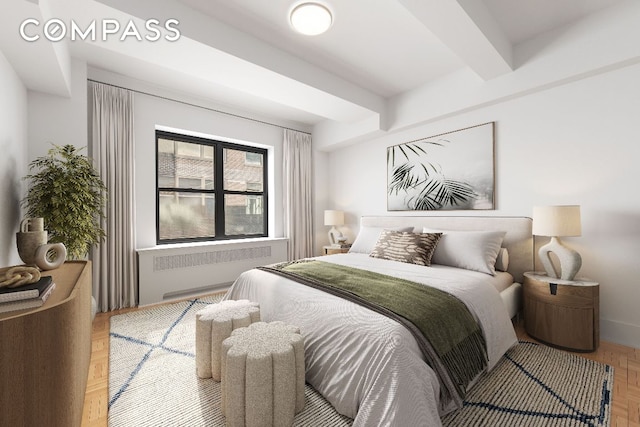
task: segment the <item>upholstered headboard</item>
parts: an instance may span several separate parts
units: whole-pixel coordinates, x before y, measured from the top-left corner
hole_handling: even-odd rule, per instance
[[[521,217],[475,216],[364,216],[361,219],[361,226],[378,227],[392,227],[413,226],[416,232],[421,232],[423,227],[446,230],[471,231],[505,231],[506,233],[502,246],[508,249],[509,256],[509,263],[508,272],[513,276],[515,281],[522,283],[523,273],[534,269],[534,241],[532,233],[532,218]]]

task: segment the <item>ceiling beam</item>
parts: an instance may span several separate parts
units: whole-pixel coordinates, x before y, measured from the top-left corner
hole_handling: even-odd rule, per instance
[[[49,0],[30,1],[18,0],[11,0],[11,6],[5,7],[0,15],[0,49],[28,89],[60,96],[69,97],[71,93],[71,58],[67,41],[51,42],[42,36],[42,27],[46,21],[55,17],[51,9]],[[38,35],[38,40],[28,41],[23,38],[20,33],[20,27],[26,19],[37,20],[39,25],[29,23],[23,31],[28,38]]]
[[[489,80],[512,71],[512,46],[482,1],[474,0],[399,0],[401,4],[435,35],[475,72],[479,76],[485,80]]]
[[[173,43],[138,43],[120,42],[111,44],[105,43],[92,43],[97,48],[112,49],[156,65],[194,77],[213,81],[239,91],[328,119],[343,122],[359,121],[373,114],[382,114],[385,110],[385,99],[254,37],[240,31],[212,17],[204,15],[179,2],[164,0],[99,0],[86,0],[80,8],[68,8],[70,15],[77,17],[82,11],[86,16],[88,9],[94,18],[114,14],[125,14],[130,18],[138,20],[151,16],[162,21],[171,18],[180,20],[181,39]],[[155,52],[161,46],[161,51]]]

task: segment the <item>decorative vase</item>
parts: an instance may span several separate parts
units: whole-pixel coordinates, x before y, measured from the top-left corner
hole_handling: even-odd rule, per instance
[[[27,265],[34,265],[35,263],[37,249],[41,246],[47,244],[48,235],[43,226],[43,218],[26,218],[21,222],[20,227],[21,231],[16,233],[16,240],[18,253],[22,261]]]

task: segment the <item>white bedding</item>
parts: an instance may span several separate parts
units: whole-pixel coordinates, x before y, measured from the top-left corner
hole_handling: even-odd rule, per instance
[[[305,339],[306,380],[317,390],[341,413],[354,419],[354,426],[396,425],[401,426],[418,425],[439,426],[441,416],[454,408],[441,408],[439,402],[439,386],[435,373],[425,362],[416,342],[410,332],[396,322],[351,302],[261,270],[250,270],[239,277],[227,294],[226,299],[247,299],[260,302],[262,321],[280,320],[298,326]],[[487,274],[443,266],[426,267],[372,258],[363,254],[340,254],[318,258],[322,261],[366,269],[430,285],[451,293],[464,302],[479,322],[485,335],[489,358],[488,369],[492,368],[508,348],[516,343],[516,335],[499,293],[491,282],[497,280]]]

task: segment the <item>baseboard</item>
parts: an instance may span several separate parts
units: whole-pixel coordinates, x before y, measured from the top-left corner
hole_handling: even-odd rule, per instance
[[[234,282],[225,282],[212,286],[208,286],[192,289],[185,291],[172,292],[165,294],[163,298],[163,302],[186,299],[192,297],[198,297],[209,294],[218,292],[227,291],[231,286]]]
[[[601,340],[619,344],[635,348],[640,348],[640,326],[610,320],[600,319],[600,336]]]

